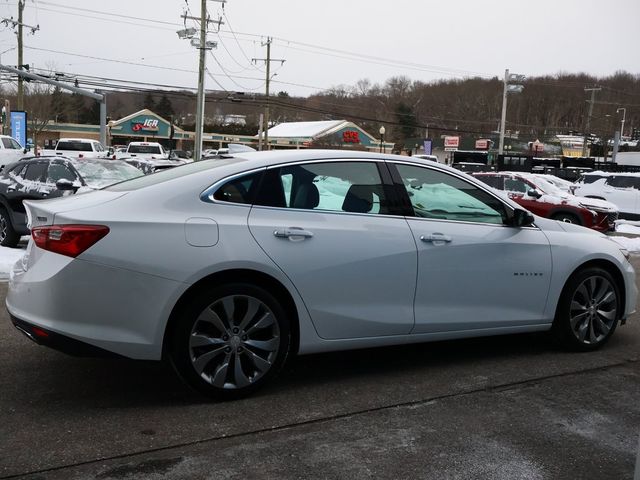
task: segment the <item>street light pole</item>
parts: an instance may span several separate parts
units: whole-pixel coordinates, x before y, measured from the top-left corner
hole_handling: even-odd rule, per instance
[[[384,137],[386,130],[384,126],[381,126],[379,130],[380,138],[380,153],[383,153],[383,147]]]
[[[623,112],[623,116],[621,122],[621,126],[620,136],[621,140],[624,134],[624,127],[626,116],[626,108],[622,107],[616,110],[616,113],[619,113],[621,111]]]
[[[520,84],[515,84],[511,82],[523,82],[525,78],[525,75],[515,74],[510,74],[508,68],[505,71],[503,90],[503,98],[500,130],[499,147],[498,151],[499,155],[503,155],[506,124],[507,99],[508,93],[521,93],[524,87]]]

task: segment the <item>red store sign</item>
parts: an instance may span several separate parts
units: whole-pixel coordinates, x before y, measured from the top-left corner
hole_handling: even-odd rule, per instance
[[[343,142],[345,143],[349,143],[360,144],[359,133],[358,131],[344,131],[343,134]]]

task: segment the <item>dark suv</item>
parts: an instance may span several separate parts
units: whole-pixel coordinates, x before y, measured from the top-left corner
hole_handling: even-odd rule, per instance
[[[9,165],[0,173],[0,246],[14,247],[18,244],[20,236],[29,234],[25,209],[22,201],[48,199],[76,193],[80,188],[95,189],[142,175],[138,169],[118,160],[74,159],[66,157],[57,156],[53,157],[30,157]]]

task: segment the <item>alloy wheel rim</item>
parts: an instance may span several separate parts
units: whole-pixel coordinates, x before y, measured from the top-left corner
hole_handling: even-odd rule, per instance
[[[189,336],[189,353],[192,366],[198,375],[214,387],[225,389],[235,389],[247,387],[259,380],[270,370],[276,358],[280,342],[280,330],[275,315],[265,303],[254,297],[245,295],[232,295],[217,300],[205,308],[198,316]]]
[[[600,343],[608,334],[615,324],[617,317],[617,297],[615,289],[609,280],[601,276],[593,276],[584,280],[575,291],[570,305],[570,324],[573,333],[581,343],[592,345]]]

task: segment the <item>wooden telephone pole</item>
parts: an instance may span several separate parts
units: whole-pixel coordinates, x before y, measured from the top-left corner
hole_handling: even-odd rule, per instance
[[[264,124],[263,128],[264,132],[264,149],[269,151],[269,142],[268,137],[269,123],[270,85],[271,77],[270,68],[271,62],[280,62],[282,66],[286,60],[282,59],[271,59],[271,45],[273,40],[268,36],[266,41],[261,44],[267,47],[267,53],[266,58],[254,58],[251,60],[255,63],[265,61],[266,69],[266,100],[264,118]]]

